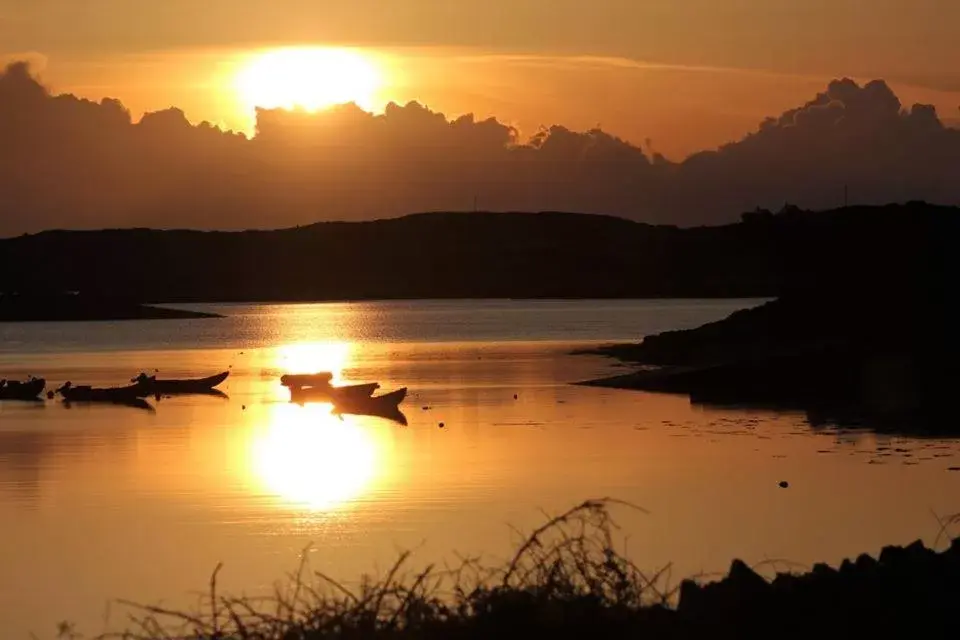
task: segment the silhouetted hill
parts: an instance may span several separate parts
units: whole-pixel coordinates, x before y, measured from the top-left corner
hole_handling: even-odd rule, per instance
[[[318,224],[285,230],[233,232],[114,230],[88,232],[52,231],[0,241],[0,291],[46,292],[79,291],[92,295],[128,296],[143,301],[240,301],[423,298],[661,297],[762,297],[813,291],[822,297],[861,295],[900,301],[932,286],[946,287],[944,276],[959,210],[919,204],[819,212],[752,213],[740,224],[682,229],[670,226],[651,226],[613,217],[566,213],[430,213],[370,222]],[[888,314],[902,307],[891,303]]]
[[[218,232],[129,230],[83,232],[53,231],[0,241],[0,291],[50,291],[75,290],[90,294],[135,296],[144,301],[243,301],[389,298],[762,296],[776,293],[776,282],[769,269],[772,257],[767,244],[757,234],[766,230],[743,225],[685,230],[651,226],[611,217],[562,213],[431,213],[371,222],[327,223],[275,231]]]
[[[94,102],[69,95],[55,95],[38,81],[26,63],[14,63],[0,74],[0,236],[54,228],[83,229],[114,227],[229,229],[285,227],[321,219],[355,220],[390,217],[416,211],[463,209],[478,200],[486,210],[563,210],[616,215],[649,223],[687,225],[732,223],[741,211],[758,206],[778,208],[786,201],[817,210],[841,204],[846,186],[852,203],[877,204],[918,199],[960,205],[960,131],[945,127],[932,105],[904,105],[883,81],[835,80],[806,104],[766,120],[744,138],[675,163],[598,128],[580,132],[556,124],[523,139],[517,130],[493,118],[478,120],[470,114],[453,119],[417,103],[387,105],[383,114],[370,114],[351,104],[315,113],[258,110],[256,136],[250,139],[204,123],[193,126],[178,108],[145,114],[137,123],[123,104],[113,98]]]

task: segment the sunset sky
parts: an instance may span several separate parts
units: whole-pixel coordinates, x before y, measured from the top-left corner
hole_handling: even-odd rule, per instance
[[[252,130],[251,103],[284,96],[355,100],[367,109],[380,110],[386,102],[417,100],[452,117],[467,112],[496,117],[531,134],[541,125],[562,124],[578,130],[597,126],[675,158],[740,137],[763,119],[809,100],[834,77],[885,78],[905,103],[935,103],[945,121],[956,121],[960,102],[960,49],[954,27],[960,23],[960,2],[953,0],[657,0],[489,0],[483,4],[441,0],[163,0],[0,0],[0,54],[4,59],[29,58],[55,92],[71,92],[88,98],[117,97],[135,113],[179,106],[193,122],[207,120],[233,129]],[[334,55],[289,55],[264,66],[262,56],[283,47],[332,47]],[[259,62],[261,66],[252,95],[241,82]],[[279,81],[285,67],[293,77]]]

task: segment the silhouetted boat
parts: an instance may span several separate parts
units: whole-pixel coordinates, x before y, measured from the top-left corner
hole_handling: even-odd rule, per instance
[[[229,375],[228,371],[209,377],[197,379],[158,379],[154,376],[147,376],[144,372],[131,381],[144,388],[142,397],[163,394],[168,395],[203,394],[220,395],[214,392],[215,388],[226,380]]]
[[[312,374],[288,374],[281,376],[280,382],[284,386],[291,388],[320,387],[329,386],[334,374],[326,372]]]
[[[368,397],[352,397],[336,399],[334,403],[334,411],[338,413],[362,415],[380,415],[396,411],[405,398],[409,390],[405,387],[392,392],[378,396]]]
[[[300,404],[307,402],[330,402],[335,404],[341,402],[357,401],[368,399],[380,387],[379,383],[365,383],[356,385],[334,386],[327,385],[312,387],[289,387],[291,395],[291,401]]]
[[[45,379],[32,378],[26,382],[0,380],[0,400],[16,400],[29,401],[39,399],[46,385]]]
[[[66,400],[72,402],[103,402],[120,403],[140,400],[150,394],[146,392],[143,386],[136,384],[124,387],[97,388],[90,386],[74,386],[71,382],[67,382],[56,391]]]

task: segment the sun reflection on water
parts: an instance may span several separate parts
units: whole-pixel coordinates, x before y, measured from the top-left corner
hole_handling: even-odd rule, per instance
[[[252,446],[254,473],[261,488],[288,506],[293,505],[316,511],[338,510],[344,508],[384,480],[390,465],[386,436],[383,432],[365,426],[348,416],[342,420],[330,413],[330,406],[325,404],[299,406],[291,404],[279,404],[272,407],[269,421],[261,431],[255,433]]]
[[[335,382],[340,382],[340,377],[350,358],[353,345],[347,342],[302,342],[283,345],[276,348],[274,365],[285,373],[292,374],[306,374],[324,372],[329,372],[333,374]]]

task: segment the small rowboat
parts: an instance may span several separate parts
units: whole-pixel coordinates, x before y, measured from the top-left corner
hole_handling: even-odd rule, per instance
[[[408,391],[406,387],[383,395],[363,398],[355,397],[338,399],[334,401],[334,408],[337,413],[365,415],[380,415],[383,411],[396,411],[406,396]]]
[[[289,374],[281,376],[280,381],[282,385],[292,389],[295,388],[318,387],[324,387],[329,386],[334,374],[326,372],[312,374]]]
[[[67,382],[56,391],[68,402],[99,402],[128,403],[132,401],[140,400],[148,395],[142,386],[137,384],[124,387],[97,388],[90,386],[74,386],[71,382]]]
[[[365,398],[354,398],[334,402],[333,414],[343,414],[378,417],[390,420],[405,426],[408,424],[407,418],[400,409],[399,406],[407,395],[407,388],[402,388],[383,395]]]
[[[144,372],[131,381],[143,388],[143,397],[155,395],[215,394],[215,388],[226,380],[230,373],[226,371],[210,377],[195,379],[158,379],[154,376],[147,376]]]
[[[30,401],[39,399],[46,385],[45,379],[32,378],[26,382],[0,380],[0,400],[11,400]]]
[[[300,387],[290,387],[291,401],[300,404],[307,402],[330,402],[335,404],[339,402],[359,401],[370,397],[380,387],[379,383],[365,383],[356,385],[334,386]]]

